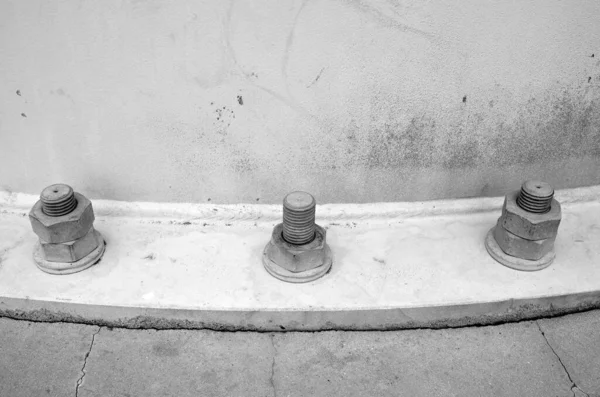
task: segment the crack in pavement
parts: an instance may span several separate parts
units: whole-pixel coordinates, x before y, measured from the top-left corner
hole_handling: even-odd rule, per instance
[[[270,382],[271,386],[273,389],[273,397],[277,397],[277,391],[275,385],[274,377],[275,373],[275,360],[277,352],[277,351],[274,340],[275,334],[270,334],[270,338],[272,347],[272,362],[271,369]]]
[[[84,361],[83,365],[81,369],[81,375],[77,381],[76,386],[75,393],[75,397],[78,397],[78,391],[83,382],[83,380],[86,374],[85,369],[87,362],[89,356],[92,350],[94,343],[96,335],[98,335],[101,329],[101,327],[99,327],[97,331],[93,334],[92,335],[92,339],[88,350],[86,354],[85,353]]]
[[[571,383],[571,392],[573,393],[573,397],[577,397],[576,390],[577,390],[587,397],[591,397],[580,388],[577,385],[573,380],[570,374],[562,360],[553,347],[550,343],[540,325],[537,319],[535,322],[540,332],[546,343],[558,360],[558,361],[562,367],[568,378]]]

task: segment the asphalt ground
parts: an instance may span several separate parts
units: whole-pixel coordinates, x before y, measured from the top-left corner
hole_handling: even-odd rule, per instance
[[[133,330],[64,323],[40,323],[0,318],[0,397],[41,396],[182,396],[550,396],[600,396],[600,311],[596,310],[567,316],[482,327],[371,332],[345,332],[341,331],[261,333],[251,332],[219,332],[204,330]]]

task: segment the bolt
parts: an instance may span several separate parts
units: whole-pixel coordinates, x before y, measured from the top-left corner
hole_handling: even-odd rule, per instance
[[[276,225],[271,235],[271,239],[263,251],[263,265],[268,273],[280,280],[293,283],[303,283],[312,281],[322,277],[330,271],[332,264],[332,255],[331,250],[326,241],[326,230],[315,223],[315,217],[316,201],[313,196],[305,192],[297,191],[289,194],[283,199],[283,222]]]
[[[315,214],[316,202],[313,196],[305,192],[297,191],[288,194],[283,201],[283,230],[282,234],[285,241],[291,244],[298,245],[302,245],[310,243],[315,237]]]
[[[45,188],[40,194],[40,198],[31,209],[29,216],[34,233],[38,235],[39,240],[34,249],[34,259],[39,269],[50,274],[70,274],[84,270],[97,263],[105,252],[105,242],[100,233],[94,229],[93,224],[95,218],[91,201],[81,194],[73,191],[71,187],[65,184],[55,184]]]
[[[42,210],[44,214],[54,217],[58,217],[66,215],[72,212],[77,206],[77,201],[75,197],[73,189],[69,186],[65,184],[55,184],[47,187],[43,190],[40,196],[40,199],[42,203]]]
[[[549,212],[551,208],[552,198],[553,200],[554,190],[550,184],[540,181],[525,181],[523,184],[519,195],[517,199],[517,205],[524,210],[533,213],[543,214]]]

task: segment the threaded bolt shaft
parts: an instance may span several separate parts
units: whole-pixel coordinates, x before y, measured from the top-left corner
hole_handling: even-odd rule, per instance
[[[540,181],[527,181],[523,183],[519,196],[517,199],[517,205],[521,208],[529,212],[541,214],[546,213],[550,211],[554,193],[554,190],[550,184]]]
[[[42,210],[47,216],[57,217],[66,215],[73,211],[77,206],[77,201],[75,197],[73,189],[69,186],[65,184],[55,184],[45,188],[40,195],[40,199],[42,203]]]
[[[283,239],[291,244],[298,245],[306,244],[312,241],[315,236],[315,219],[316,201],[313,196],[305,192],[298,191],[288,194],[283,201]]]

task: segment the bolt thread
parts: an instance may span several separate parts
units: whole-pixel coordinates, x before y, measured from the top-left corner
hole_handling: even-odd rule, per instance
[[[77,202],[73,190],[70,186],[61,184],[51,185],[44,190],[40,196],[40,199],[42,203],[42,212],[49,216],[56,217],[67,215],[72,212],[77,206]]]
[[[303,192],[294,192],[285,197],[283,204],[283,236],[284,240],[291,244],[298,245],[303,245],[312,241],[315,236],[315,222],[316,202],[310,194]]]
[[[522,187],[519,195],[517,199],[517,205],[524,210],[532,213],[536,213],[540,214],[549,212],[550,211],[554,193],[553,189],[547,184],[543,182],[525,182]],[[544,194],[537,193],[536,188],[540,190]]]

